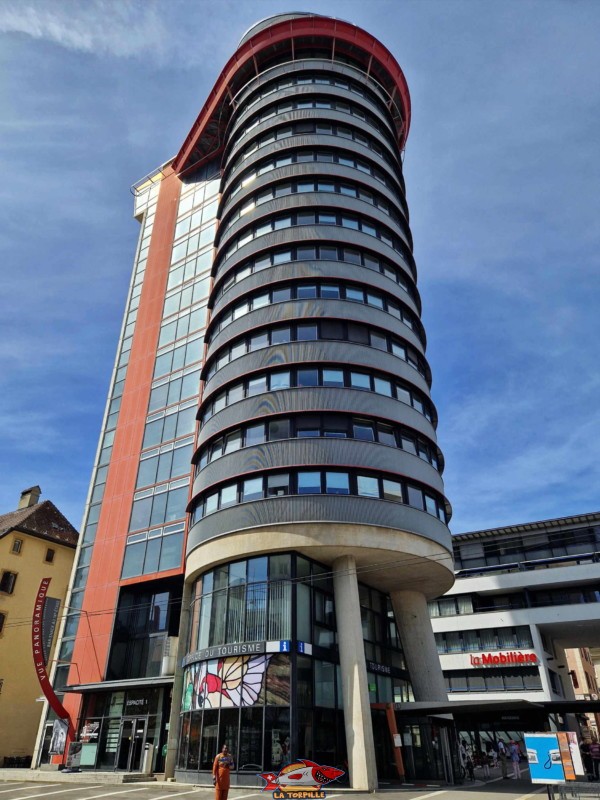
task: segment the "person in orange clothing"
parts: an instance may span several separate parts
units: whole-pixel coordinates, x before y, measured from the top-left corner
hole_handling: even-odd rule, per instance
[[[227,800],[230,783],[230,771],[234,766],[233,758],[230,756],[227,745],[224,744],[220,753],[215,758],[213,764],[213,784],[215,787],[215,800]]]

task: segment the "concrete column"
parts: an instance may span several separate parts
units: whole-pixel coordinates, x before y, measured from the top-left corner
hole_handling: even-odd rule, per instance
[[[364,646],[362,632],[361,617],[355,558],[351,556],[341,556],[333,563],[333,574],[337,629],[342,684],[345,728],[348,757],[350,785],[354,789],[371,792],[377,788],[377,775]]]
[[[165,762],[165,779],[173,778],[174,774],[178,750],[179,740],[180,715],[183,690],[183,675],[182,660],[186,654],[190,621],[190,604],[192,596],[193,582],[185,582],[183,587],[180,620],[177,659],[176,661],[174,679],[167,745],[167,752]]]
[[[447,693],[425,597],[421,592],[409,590],[394,591],[390,595],[397,627],[399,632],[416,701],[447,701]]]

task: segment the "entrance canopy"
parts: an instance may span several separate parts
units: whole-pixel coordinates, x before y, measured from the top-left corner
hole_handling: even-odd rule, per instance
[[[541,711],[552,714],[600,712],[600,700],[587,700],[531,701],[523,699],[508,699],[504,700],[476,700],[431,702],[423,701],[400,703],[394,703],[394,710],[400,715],[413,717],[418,716],[435,716],[451,714],[465,714],[482,716],[511,711]]]
[[[105,681],[94,683],[71,685],[64,687],[63,691],[75,693],[80,693],[106,691],[115,691],[131,689],[142,689],[148,687],[155,687],[171,685],[173,682],[173,676],[166,676],[164,677],[158,677],[142,678]]]

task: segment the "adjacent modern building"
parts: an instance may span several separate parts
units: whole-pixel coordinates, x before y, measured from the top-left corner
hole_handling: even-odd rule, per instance
[[[78,536],[77,532],[51,501],[40,501],[41,490],[38,485],[22,491],[17,509],[0,516],[0,765],[6,767],[29,766],[33,755],[38,728],[44,707],[37,699],[43,697],[32,655],[33,635],[39,645],[39,659],[48,667],[55,662],[58,635],[57,622],[63,612]],[[37,630],[33,632],[34,607],[43,581],[47,607]]]
[[[588,647],[574,648],[566,650],[567,663],[570,677],[576,699],[581,700],[599,700],[599,689],[592,655]],[[585,732],[591,738],[598,740],[599,727],[598,722],[598,715],[593,713],[587,713],[584,724]]]
[[[478,731],[482,738],[520,738],[521,733],[541,725],[536,709],[545,708],[547,713],[563,716],[577,711],[576,698],[598,701],[591,661],[586,661],[586,672],[575,687],[572,679],[574,670],[568,658],[568,648],[600,647],[600,512],[462,534],[453,537],[456,578],[454,586],[443,596],[428,604],[449,700],[463,707],[457,720],[465,729],[464,735]],[[482,705],[476,716],[468,717],[469,700]],[[482,716],[491,701],[497,701],[499,711]]]
[[[141,227],[123,325],[85,516],[54,680],[77,731],[82,768],[133,771],[152,769],[195,783],[206,780],[216,751],[226,741],[235,756],[239,784],[302,757],[345,768],[352,786],[372,790],[389,769],[409,770],[388,731],[386,704],[447,697],[426,604],[451,588],[454,578],[448,506],[442,479],[444,460],[436,441],[436,420],[402,168],[402,155],[410,124],[410,98],[404,75],[394,56],[370,34],[346,22],[306,13],[273,16],[249,29],[223,70],[177,155],[135,186],[135,215]]]

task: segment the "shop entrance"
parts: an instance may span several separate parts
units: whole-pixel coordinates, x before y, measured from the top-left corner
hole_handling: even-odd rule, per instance
[[[123,717],[121,721],[117,757],[117,769],[129,772],[141,772],[143,764],[142,764],[146,739],[147,721],[147,717],[129,718]]]

